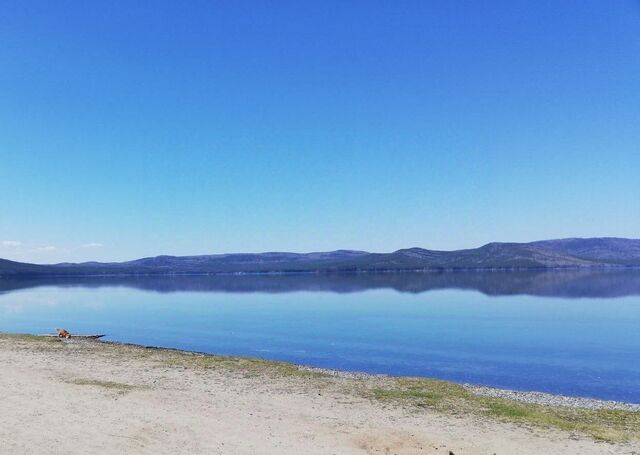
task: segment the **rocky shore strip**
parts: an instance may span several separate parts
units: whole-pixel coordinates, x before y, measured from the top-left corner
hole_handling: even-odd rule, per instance
[[[555,406],[577,408],[593,410],[620,410],[634,412],[640,412],[640,404],[636,404],[617,401],[603,400],[590,398],[559,395],[541,392],[517,391],[470,384],[463,384],[463,387],[476,395],[485,397],[509,399],[524,402],[530,404],[536,404],[548,406]]]
[[[640,412],[640,404],[629,403],[617,401],[562,395],[532,391],[520,391],[470,384],[461,384],[465,389],[478,396],[493,398],[500,398],[513,400],[531,404],[536,404],[548,406],[554,406],[595,410],[620,410],[634,412]],[[330,376],[354,379],[383,380],[392,376],[380,374],[372,374],[303,366],[297,367],[303,371],[317,372]]]

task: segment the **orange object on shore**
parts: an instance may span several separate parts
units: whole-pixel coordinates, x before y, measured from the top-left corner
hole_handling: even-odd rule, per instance
[[[57,333],[58,333],[58,337],[67,339],[71,337],[71,334],[65,329],[56,329]]]

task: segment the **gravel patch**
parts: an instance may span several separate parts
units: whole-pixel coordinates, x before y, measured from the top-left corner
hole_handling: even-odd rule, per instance
[[[377,379],[389,377],[389,376],[381,374],[373,374],[358,372],[352,372],[332,369],[312,367],[300,365],[297,365],[297,368],[301,371],[320,373],[329,376],[341,378],[356,379]]]
[[[537,404],[551,406],[556,406],[587,409],[594,410],[621,410],[635,412],[640,412],[640,404],[637,404],[580,397],[575,397],[538,392],[527,392],[494,388],[469,384],[463,384],[463,387],[476,395],[485,397],[496,398],[501,398],[524,402],[530,404]]]

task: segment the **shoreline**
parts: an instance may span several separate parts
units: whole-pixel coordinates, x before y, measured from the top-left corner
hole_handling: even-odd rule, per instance
[[[135,347],[147,349],[163,350],[191,355],[196,355],[218,357],[236,357],[248,359],[254,359],[267,362],[275,362],[288,364],[302,371],[313,372],[330,376],[353,379],[420,379],[438,381],[461,386],[475,395],[482,397],[501,398],[532,404],[596,410],[618,410],[632,412],[640,412],[640,403],[634,403],[622,401],[560,394],[530,390],[516,390],[471,383],[461,383],[436,377],[396,375],[377,373],[371,373],[310,366],[286,361],[247,356],[235,356],[151,345],[147,345],[125,342],[105,340],[94,340],[100,343]]]
[[[461,386],[475,395],[480,397],[501,398],[532,404],[594,410],[618,410],[632,412],[640,412],[640,404],[614,400],[607,400],[596,398],[566,395],[535,391],[525,391],[501,388],[484,385],[468,383],[458,383],[453,381],[431,377],[400,376],[370,373],[326,368],[322,368],[290,363],[303,371],[316,372],[338,377],[357,379],[393,378],[398,379],[420,379],[440,381]],[[165,349],[152,346],[147,347],[154,349]],[[217,354],[197,353],[205,355],[215,355]],[[179,351],[183,353],[192,351]]]
[[[391,379],[397,379],[437,381],[462,387],[477,396],[482,397],[506,399],[531,404],[546,406],[594,410],[616,410],[640,413],[640,403],[634,403],[622,401],[560,394],[530,390],[518,390],[471,383],[461,383],[436,377],[395,375],[378,373],[372,373],[317,367],[280,360],[249,356],[235,356],[152,345],[147,345],[127,342],[98,339],[94,340],[75,339],[65,340],[59,340],[54,337],[56,341],[79,343],[89,342],[110,345],[171,352],[179,354],[219,358],[236,358],[284,364],[294,367],[302,372],[316,373],[339,378],[376,380]],[[39,338],[44,338],[49,335],[21,333],[0,332],[0,336],[23,336]]]
[[[0,279],[27,279],[32,278],[36,279],[55,278],[103,278],[126,277],[132,278],[139,277],[185,277],[192,276],[196,277],[215,276],[275,276],[316,275],[320,276],[331,275],[422,274],[461,273],[538,272],[558,272],[569,271],[573,272],[608,271],[640,271],[640,265],[600,264],[593,265],[545,266],[515,266],[493,267],[426,267],[422,268],[338,269],[280,270],[250,271],[223,271],[197,272],[193,271],[175,272],[122,272],[100,273],[77,273],[21,272],[0,273]],[[56,267],[56,264],[32,264],[41,267]]]
[[[123,343],[50,338],[0,333],[0,396],[4,412],[0,414],[0,453],[49,453],[53,446],[57,453],[124,453],[311,454],[449,454],[530,454],[549,453],[612,454],[640,452],[640,411],[584,408],[522,402],[509,398],[477,395],[463,385],[425,378],[396,377],[310,368],[283,362],[244,357],[229,357]]]
[[[640,404],[611,400],[605,400],[593,398],[556,394],[536,391],[521,391],[466,383],[461,385],[476,395],[485,397],[502,398],[533,404],[595,410],[618,410],[632,412],[640,412]]]

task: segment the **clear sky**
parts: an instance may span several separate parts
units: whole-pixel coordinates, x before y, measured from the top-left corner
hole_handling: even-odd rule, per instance
[[[275,251],[316,251],[342,248],[387,251],[414,246],[438,249],[474,247],[490,241],[522,241],[573,236],[640,236],[640,2],[628,0],[368,1],[52,1],[6,0],[0,4],[0,257],[37,262],[131,259],[148,255]]]

